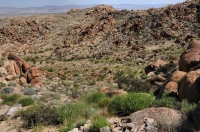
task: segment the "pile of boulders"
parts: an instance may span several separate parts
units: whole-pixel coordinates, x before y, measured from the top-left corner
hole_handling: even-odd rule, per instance
[[[179,64],[178,62],[179,71],[176,71],[170,75],[166,79],[162,79],[162,85],[160,85],[159,92],[160,93],[156,96],[159,98],[161,97],[163,92],[166,91],[168,91],[173,92],[177,94],[180,100],[186,99],[191,102],[196,102],[200,101],[200,90],[199,86],[200,82],[200,49],[200,41],[192,41],[189,45],[187,49],[180,57]],[[152,71],[156,71],[157,66],[153,65],[150,65],[144,69],[147,74]],[[162,78],[157,76],[152,78],[151,79],[150,77],[149,82],[153,81],[157,78]]]
[[[42,86],[42,82],[41,84],[39,77],[40,77],[40,72],[39,72],[37,67],[31,67],[28,63],[18,56],[13,53],[8,53],[6,57],[5,58],[1,58],[3,62],[4,66],[3,64],[0,68],[1,69],[0,71],[2,75],[5,79],[7,81],[16,81],[22,84],[28,84],[26,83],[33,85],[31,86],[35,86],[39,87]]]

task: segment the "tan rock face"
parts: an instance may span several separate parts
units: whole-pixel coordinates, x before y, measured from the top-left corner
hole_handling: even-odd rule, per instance
[[[166,84],[165,89],[167,91],[178,93],[178,84],[175,82],[170,82]]]
[[[6,66],[6,70],[8,71],[9,75],[17,76],[15,75],[17,75],[15,71],[15,65],[14,67],[15,63],[16,62],[12,61]]]
[[[186,74],[186,75],[183,79],[178,92],[178,95],[180,99],[186,99],[191,102],[196,102],[200,101],[200,87],[199,89],[200,83],[200,69],[199,69],[195,71],[192,71]]]
[[[199,63],[200,65],[200,42],[198,41],[193,41],[193,42],[189,44],[188,49],[180,56],[179,65],[179,70],[182,71],[189,72],[191,68],[192,68],[198,65]]]
[[[26,78],[22,77],[19,79],[20,83],[24,84],[27,83]]]
[[[31,83],[33,85],[37,85],[35,84],[40,83],[39,75],[40,75],[39,71],[38,71],[37,67],[32,67],[27,71],[26,75],[27,83]]]
[[[186,72],[181,71],[178,71],[174,72],[170,78],[170,81],[173,82],[179,83],[181,80],[186,74]]]
[[[130,121],[137,125],[142,125],[143,121],[142,121],[145,117],[152,118],[159,123],[160,123],[164,126],[168,126],[172,128],[176,127],[180,125],[182,120],[183,120],[182,115],[180,111],[173,110],[173,109],[158,107],[159,108],[155,108],[151,107],[153,108],[149,108],[139,111],[136,112],[131,114],[131,115],[127,117],[132,120]]]
[[[30,67],[28,63],[23,60],[23,59],[16,55],[12,53],[9,53],[8,58],[9,59],[10,59],[17,62],[21,62],[22,66],[23,67],[21,67],[23,72],[25,73]]]

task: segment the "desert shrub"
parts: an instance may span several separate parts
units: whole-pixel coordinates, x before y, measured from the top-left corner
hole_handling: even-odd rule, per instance
[[[151,88],[151,85],[148,84],[144,81],[140,79],[136,78],[135,78],[134,74],[128,74],[128,75],[123,72],[117,72],[114,78],[115,78],[115,79],[117,83],[119,88],[129,92],[149,92]]]
[[[58,110],[59,116],[61,117],[62,121],[66,121],[65,120],[69,122],[75,122],[81,118],[88,118],[87,113],[89,109],[89,108],[86,104],[82,103],[69,103],[65,105],[60,107]]]
[[[32,98],[28,97],[27,98],[23,98],[18,101],[18,103],[22,104],[23,108],[25,106],[28,106],[34,104],[34,100]]]
[[[10,82],[9,81],[8,86],[11,86],[16,87],[17,86],[16,82]]]
[[[172,63],[169,63],[165,65],[159,67],[157,71],[160,72],[164,73],[166,77],[171,73],[175,72],[177,70],[176,65]]]
[[[1,93],[5,94],[9,94],[13,92],[14,90],[14,89],[10,87],[6,87],[2,89],[1,92]]]
[[[94,93],[88,96],[87,98],[87,102],[90,103],[97,103],[101,100],[106,97],[106,95],[102,93],[98,92]]]
[[[172,97],[163,96],[163,98],[155,100],[154,100],[152,105],[155,107],[165,107],[175,109],[177,109],[178,105],[178,103],[176,99]]]
[[[184,99],[186,100],[182,100],[181,105],[181,111],[185,113],[187,115],[191,113],[196,107],[197,104],[193,103],[190,103],[188,100]]]
[[[39,105],[35,105],[31,106],[25,110],[19,111],[16,115],[21,117],[24,122],[23,126],[26,128],[30,128],[36,126],[40,126],[40,125],[44,126],[49,125],[57,125],[63,122],[60,119],[59,115],[57,111],[57,108],[50,105],[38,104]]]
[[[2,100],[3,99],[2,105],[3,104],[5,104],[11,106],[15,104],[16,102],[17,104],[17,102],[20,97],[20,95],[18,94],[15,94],[11,95],[7,95],[3,96]]]
[[[57,94],[45,93],[47,94],[42,95],[40,98],[41,101],[47,101],[45,100],[52,97],[53,99],[60,100],[61,96]]]
[[[107,97],[102,98],[98,103],[98,106],[101,108],[108,107],[111,101],[111,98]]]
[[[32,88],[27,88],[29,89],[25,89],[24,92],[25,95],[32,95],[36,94],[35,90]]]
[[[124,95],[116,96],[111,102],[108,108],[109,108],[110,111],[115,114],[122,115],[128,115],[133,112],[144,109],[150,107],[154,99],[154,97],[148,94],[142,93],[129,93],[128,95]]]
[[[94,117],[92,121],[92,126],[90,128],[91,131],[94,132],[100,132],[100,128],[107,126],[111,127],[109,126],[111,126],[103,116],[98,115]]]

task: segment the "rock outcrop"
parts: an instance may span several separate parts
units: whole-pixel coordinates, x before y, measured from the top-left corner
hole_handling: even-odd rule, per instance
[[[199,69],[195,71],[191,71],[188,73],[186,75],[183,79],[178,92],[178,95],[180,99],[186,99],[190,101],[191,102],[196,102],[200,101],[200,87],[199,89],[200,83],[200,69]]]
[[[200,42],[198,41],[193,41],[193,42],[189,44],[188,49],[183,53],[182,54],[180,57],[179,64],[179,70],[181,71],[188,72],[193,68],[199,65],[200,63]]]

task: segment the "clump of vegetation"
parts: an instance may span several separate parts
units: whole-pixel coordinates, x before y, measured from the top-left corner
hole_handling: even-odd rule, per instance
[[[111,127],[111,126],[103,116],[98,115],[94,117],[92,121],[92,125],[90,129],[92,132],[100,132],[100,128],[107,126]]]
[[[24,94],[27,95],[32,95],[36,94],[35,90],[32,88],[27,88],[29,89],[25,89]]]
[[[58,100],[60,100],[61,96],[57,94],[45,93],[47,94],[42,95],[40,98],[40,100],[44,102],[45,101],[47,100],[45,99],[52,98]]]
[[[177,100],[175,98],[171,97],[164,96],[160,99],[156,100],[154,100],[152,105],[155,107],[165,107],[175,109],[177,109],[178,105],[179,107]]]
[[[190,103],[188,100],[184,99],[186,100],[182,100],[181,105],[181,111],[185,113],[187,115],[188,115],[196,108],[197,104],[193,103]]]
[[[166,77],[171,73],[175,72],[177,69],[176,65],[172,63],[169,63],[165,65],[159,67],[157,71],[160,72],[164,73]]]
[[[3,101],[2,104],[5,104],[11,106],[15,104],[16,102],[17,104],[17,102],[20,97],[20,95],[18,94],[15,94],[11,95],[6,95],[2,97]]]
[[[140,79],[134,77],[136,76],[133,74],[128,74],[128,75],[123,72],[117,72],[114,78],[115,78],[115,79],[117,83],[119,88],[129,92],[149,92],[151,88],[151,86],[144,81]]]
[[[62,123],[62,121],[59,116],[59,114],[56,107],[54,107],[50,105],[38,104],[40,105],[35,105],[31,106],[25,110],[19,111],[17,114],[17,116],[20,116],[24,121],[24,125],[22,125],[26,128],[31,128],[35,126],[40,126],[53,125],[57,125],[61,123]]]
[[[23,108],[25,106],[29,106],[33,104],[34,104],[34,100],[32,98],[28,97],[24,98],[23,98],[18,101],[18,103],[22,104]]]
[[[89,111],[89,107],[86,104],[82,103],[69,103],[65,105],[60,107],[58,110],[59,116],[61,117],[62,121],[73,122],[75,122],[82,118],[88,118],[88,114],[87,112]]]
[[[7,86],[11,86],[16,87],[17,86],[16,82],[11,82],[7,84],[9,85]]]
[[[5,94],[9,94],[13,92],[14,90],[14,89],[10,87],[6,87],[2,89],[1,92],[1,93]]]
[[[95,93],[94,93],[87,97],[87,102],[90,103],[97,103],[101,100],[106,97],[106,95],[102,93],[98,92],[97,92]]]
[[[150,107],[154,99],[154,97],[148,94],[144,93],[129,93],[128,95],[124,95],[116,96],[111,102],[108,108],[110,109],[108,110],[114,113],[114,114],[123,115],[129,115],[129,114],[134,112],[140,110]]]

